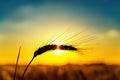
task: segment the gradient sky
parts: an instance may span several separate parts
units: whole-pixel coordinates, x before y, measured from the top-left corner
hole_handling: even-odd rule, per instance
[[[71,1],[65,0],[63,1],[59,0],[55,1],[43,0],[1,0],[0,3],[0,63],[4,64],[11,63],[15,63],[19,46],[22,45],[22,49],[20,58],[20,62],[21,64],[28,63],[28,62],[31,58],[32,57],[34,52],[38,47],[42,46],[48,42],[53,40],[57,38],[64,41],[65,40],[75,34],[82,32],[81,34],[80,34],[76,37],[65,42],[63,43],[68,43],[71,45],[75,45],[75,47],[84,48],[93,48],[91,49],[93,50],[84,52],[86,55],[82,56],[84,55],[79,56],[79,55],[73,52],[64,52],[67,54],[57,55],[51,54],[55,52],[49,52],[37,58],[34,63],[51,64],[62,64],[67,62],[76,63],[80,64],[90,62],[102,62],[114,64],[120,64],[120,27],[120,1],[118,0],[79,0],[81,1],[75,0],[69,0]],[[95,39],[88,42],[87,41],[91,36],[96,38]],[[53,42],[56,43],[61,42],[57,40]],[[86,42],[86,43],[81,45],[82,42]],[[61,36],[59,36],[63,33],[65,33]]]

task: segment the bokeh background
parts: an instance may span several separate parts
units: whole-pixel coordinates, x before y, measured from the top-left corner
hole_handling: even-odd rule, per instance
[[[79,50],[77,51],[50,51],[46,52],[41,55],[37,56],[32,63],[32,64],[28,69],[25,75],[24,80],[120,80],[120,41],[120,0],[0,0],[0,80],[13,80],[16,62],[19,49],[20,45],[22,47],[18,64],[16,80],[20,80],[24,70],[26,66],[33,56],[34,51],[43,46],[49,44],[62,44],[71,45]]]

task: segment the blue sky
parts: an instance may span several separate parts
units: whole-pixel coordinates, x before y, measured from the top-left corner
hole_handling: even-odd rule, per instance
[[[60,0],[55,1],[39,0],[1,0],[0,3],[0,21],[3,21],[12,15],[12,13],[16,11],[21,7],[29,5],[32,6],[41,6],[46,4],[46,2],[48,6],[51,5],[53,5],[55,8],[57,5],[61,5],[62,8],[61,9],[65,7],[67,6],[68,10],[72,12],[73,10],[73,15],[79,14],[77,15],[78,17],[81,11],[82,13],[81,8],[83,8],[85,12],[86,11],[87,11],[89,15],[90,12],[90,17],[91,15],[93,19],[94,17],[94,15],[98,14],[98,13],[103,16],[105,16],[105,18],[108,18],[115,21],[116,24],[120,25],[120,14],[119,16],[120,12],[120,1],[118,0],[83,0],[77,1],[79,0],[73,1],[75,0],[71,1],[73,0],[69,1],[68,0],[62,1],[58,1]],[[119,26],[116,26],[117,29],[120,29]],[[53,12],[55,12],[54,9]],[[62,7],[63,5],[64,7]],[[96,19],[95,20],[96,22]]]

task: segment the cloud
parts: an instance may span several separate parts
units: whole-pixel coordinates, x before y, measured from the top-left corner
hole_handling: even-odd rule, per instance
[[[112,38],[118,37],[119,36],[119,32],[117,30],[113,29],[109,30],[107,33],[107,37]]]
[[[120,32],[118,30],[114,29],[110,29],[105,32],[101,33],[99,33],[97,34],[97,38],[102,39],[102,40],[105,39],[109,39],[114,38],[112,39],[117,38],[119,38],[120,34]]]

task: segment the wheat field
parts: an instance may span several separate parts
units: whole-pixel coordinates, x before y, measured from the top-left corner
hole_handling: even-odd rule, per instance
[[[31,65],[28,69],[25,75],[24,80],[120,80],[120,66],[116,65],[108,65],[101,63],[99,64],[92,64],[80,65],[76,65],[68,64],[59,66],[51,65]],[[13,80],[14,68],[16,67],[13,65],[0,65],[0,80]],[[25,68],[25,65],[19,65],[17,71],[16,80],[21,80],[21,76]]]

